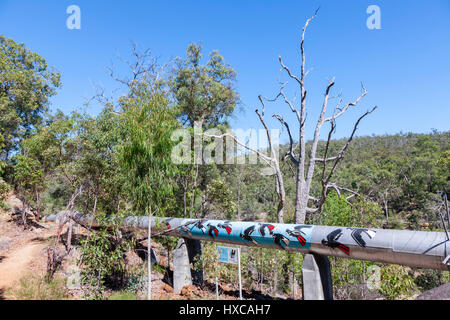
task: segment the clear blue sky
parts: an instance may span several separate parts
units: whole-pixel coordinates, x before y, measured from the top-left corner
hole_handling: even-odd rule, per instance
[[[277,58],[279,54],[295,73],[299,70],[298,50],[300,31],[305,21],[320,6],[319,17],[311,23],[306,39],[307,63],[312,70],[307,83],[309,94],[308,128],[310,133],[316,121],[327,81],[336,76],[335,94],[341,92],[345,102],[353,99],[360,94],[360,81],[364,82],[370,94],[359,106],[344,116],[338,124],[337,137],[347,136],[356,117],[375,105],[380,106],[378,110],[361,124],[358,134],[364,135],[406,132],[428,132],[433,128],[443,131],[450,130],[450,0],[418,1],[392,1],[370,0],[335,1],[327,0],[265,1],[244,0],[211,1],[197,0],[186,1],[150,0],[144,1],[66,0],[0,0],[0,33],[26,45],[30,49],[40,54],[61,72],[64,86],[52,100],[52,109],[60,108],[66,112],[79,108],[93,93],[92,85],[102,83],[109,91],[117,87],[109,78],[106,69],[118,54],[125,57],[130,53],[130,41],[136,42],[143,48],[149,48],[164,61],[184,54],[187,44],[202,41],[206,52],[217,49],[238,73],[237,88],[241,95],[243,112],[237,112],[231,124],[235,128],[261,128],[254,111],[258,105],[257,95],[272,96],[277,93],[280,70]],[[66,26],[66,8],[72,4],[78,5],[82,12],[82,30],[68,30]],[[381,30],[370,30],[366,27],[367,7],[374,4],[381,8]],[[294,128],[296,120],[283,104],[268,105],[267,114],[282,113]],[[288,93],[293,96],[296,90],[295,86],[289,86]],[[100,108],[95,106],[88,111],[96,115]],[[279,127],[277,123],[269,121],[271,127]]]

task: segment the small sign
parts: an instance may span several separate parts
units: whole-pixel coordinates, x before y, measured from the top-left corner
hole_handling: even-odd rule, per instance
[[[219,255],[219,261],[221,262],[233,264],[238,264],[238,250],[237,248],[227,247],[217,247],[217,248]]]

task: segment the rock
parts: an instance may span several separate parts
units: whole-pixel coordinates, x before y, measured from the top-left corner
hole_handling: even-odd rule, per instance
[[[417,300],[450,300],[450,283],[448,283],[436,288],[435,288],[422,294],[415,299]]]
[[[5,202],[7,206],[8,206],[12,209],[10,209],[11,212],[15,212],[17,210],[22,210],[23,206],[23,202],[18,198],[11,192],[7,197]]]
[[[230,292],[233,290],[226,284],[220,284],[219,287],[226,293]]]
[[[125,253],[125,262],[127,266],[131,266],[132,267],[142,265],[142,260],[136,252],[132,251],[129,251]]]
[[[167,292],[168,293],[173,293],[173,288],[167,284],[166,283],[163,287],[163,290]]]
[[[203,290],[201,287],[197,286],[193,287],[195,288],[195,292],[194,293],[198,296],[200,297],[205,296],[206,292],[204,291]]]
[[[181,293],[182,296],[191,297],[193,296],[194,289],[193,286],[189,285],[190,286],[186,286],[182,288]]]

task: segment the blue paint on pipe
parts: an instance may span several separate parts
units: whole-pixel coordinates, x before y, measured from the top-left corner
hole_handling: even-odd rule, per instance
[[[221,220],[197,220],[186,219],[181,223],[186,224],[190,222],[197,222],[178,231],[182,234],[190,235],[194,237],[206,240],[216,239],[217,240],[229,241],[246,244],[252,243],[271,246],[275,245],[284,247],[309,249],[311,246],[311,234],[314,227],[310,225],[302,225],[267,223],[246,222],[236,221],[233,222]]]

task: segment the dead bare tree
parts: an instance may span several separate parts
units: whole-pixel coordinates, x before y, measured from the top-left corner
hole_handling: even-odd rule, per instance
[[[306,71],[306,59],[304,47],[305,36],[307,28],[310,22],[316,18],[318,10],[314,15],[307,20],[303,28],[300,45],[301,57],[301,68],[300,77],[294,75],[288,67],[283,62],[281,55],[279,58],[280,65],[286,72],[290,78],[295,80],[300,88],[301,100],[300,109],[296,109],[291,101],[290,102],[283,91],[284,85],[282,85],[279,95],[289,107],[292,112],[296,114],[297,120],[299,124],[299,155],[294,154],[294,143],[288,123],[280,115],[274,115],[286,128],[290,137],[290,147],[288,153],[289,158],[297,168],[295,211],[294,218],[295,222],[300,224],[305,223],[307,214],[311,214],[320,213],[326,198],[327,193],[330,188],[345,190],[330,181],[340,161],[343,157],[345,152],[353,139],[358,126],[362,119],[374,111],[376,107],[362,115],[357,121],[350,136],[338,154],[332,157],[328,157],[328,150],[332,136],[335,131],[336,125],[336,120],[349,110],[349,108],[355,106],[367,95],[367,91],[362,84],[362,94],[355,100],[341,107],[342,100],[340,100],[333,115],[329,117],[326,116],[331,90],[335,84],[334,78],[331,80],[326,88],[320,115],[316,125],[309,155],[308,158],[306,154],[306,139],[305,126],[307,106],[306,100],[307,96],[305,81],[309,71]],[[317,163],[322,164],[322,192],[319,200],[310,196],[312,182]],[[327,123],[331,123],[331,127],[328,137],[323,158],[317,158],[317,152],[322,126]],[[314,208],[309,208],[309,203],[312,199],[315,204]],[[332,163],[331,169],[328,173],[326,170],[328,163]]]
[[[294,80],[300,88],[301,99],[299,109],[294,106],[294,102],[289,100],[284,90],[288,82],[282,83],[278,95],[273,99],[269,99],[258,96],[262,106],[262,112],[256,110],[259,119],[265,129],[269,144],[269,156],[258,150],[251,148],[228,133],[221,135],[204,135],[210,137],[219,138],[230,137],[239,145],[256,154],[272,168],[275,174],[276,191],[279,199],[278,212],[278,222],[283,222],[283,217],[286,200],[283,177],[280,167],[277,151],[274,146],[264,117],[265,113],[265,101],[272,102],[281,99],[295,115],[299,125],[298,154],[294,152],[296,146],[289,125],[280,114],[272,115],[286,128],[289,139],[289,150],[284,158],[290,160],[296,168],[296,195],[294,220],[298,225],[306,222],[307,214],[316,214],[321,212],[329,190],[334,188],[338,193],[345,192],[350,193],[349,199],[359,194],[347,188],[341,187],[331,181],[337,167],[353,139],[359,124],[363,119],[374,111],[377,107],[363,114],[355,123],[352,133],[336,156],[329,157],[328,153],[331,140],[336,128],[336,120],[348,111],[352,107],[356,106],[368,93],[363,84],[361,94],[357,99],[342,106],[342,98],[338,103],[332,116],[326,117],[328,105],[331,98],[330,94],[335,82],[334,77],[327,85],[319,118],[316,125],[310,151],[308,157],[306,151],[306,137],[305,126],[307,110],[307,93],[305,85],[305,80],[309,72],[306,68],[306,57],[304,47],[305,36],[308,25],[317,17],[318,9],[313,16],[307,20],[303,28],[300,45],[301,61],[300,77],[294,75],[291,71],[283,62],[281,55],[279,59],[280,65],[290,78]],[[319,199],[310,195],[316,164],[322,164],[321,184],[323,188]],[[316,157],[322,128],[326,123],[330,123],[331,127],[326,144],[323,158]],[[308,205],[312,202],[313,208]]]
[[[286,203],[286,196],[283,177],[281,169],[278,155],[278,151],[275,147],[272,141],[272,137],[270,133],[269,129],[265,121],[265,105],[263,96],[258,96],[262,106],[261,113],[258,109],[255,111],[259,118],[265,130],[267,136],[268,142],[268,148],[271,155],[267,155],[262,151],[258,150],[249,146],[245,143],[238,140],[234,135],[230,133],[226,133],[221,135],[217,135],[203,134],[203,136],[208,137],[219,139],[228,138],[232,140],[237,144],[254,153],[261,159],[273,170],[275,178],[275,184],[279,202],[277,212],[277,223],[284,223],[284,210]]]

